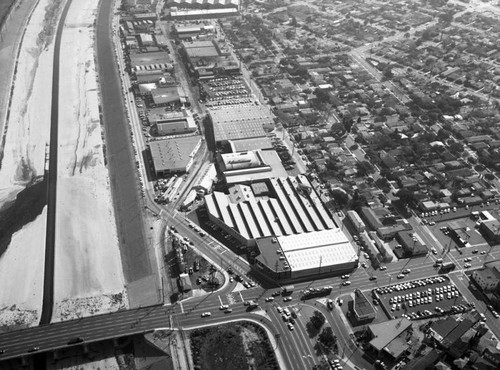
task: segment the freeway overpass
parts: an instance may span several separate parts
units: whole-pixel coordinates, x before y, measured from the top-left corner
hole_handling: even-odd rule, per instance
[[[149,332],[159,328],[170,328],[174,330],[185,330],[202,325],[217,325],[229,320],[238,320],[251,319],[262,322],[269,330],[280,338],[278,345],[284,357],[289,359],[288,368],[300,368],[309,367],[309,362],[315,362],[313,345],[305,333],[305,322],[299,321],[294,332],[290,332],[276,313],[275,306],[298,305],[300,307],[309,305],[321,310],[325,309],[313,299],[300,303],[300,291],[308,287],[319,287],[331,284],[334,288],[330,298],[352,291],[356,288],[365,289],[385,285],[395,281],[394,277],[404,268],[411,268],[412,272],[405,280],[431,276],[435,274],[431,259],[426,264],[423,257],[415,260],[397,262],[389,265],[386,271],[372,271],[368,269],[358,269],[350,277],[351,285],[347,287],[341,286],[341,278],[332,278],[295,284],[296,289],[292,296],[292,301],[285,304],[279,296],[272,302],[265,303],[264,298],[269,297],[275,289],[268,290],[259,287],[233,292],[233,286],[229,285],[219,291],[200,297],[193,298],[171,305],[160,305],[122,311],[46,325],[0,334],[0,346],[5,352],[0,358],[2,360],[30,355],[29,348],[38,347],[40,352],[48,352],[67,347],[70,340],[80,336],[88,343]],[[339,342],[348,352],[357,353],[350,336],[349,330],[338,316],[330,313],[327,317],[338,336]],[[260,309],[248,313],[243,302],[253,299],[260,303]],[[228,304],[234,311],[227,315],[218,308],[222,304]],[[201,312],[211,311],[212,316],[201,319]],[[372,282],[367,279],[374,274],[378,279]],[[461,270],[454,273],[458,277],[462,275]],[[472,298],[476,305],[481,304]]]

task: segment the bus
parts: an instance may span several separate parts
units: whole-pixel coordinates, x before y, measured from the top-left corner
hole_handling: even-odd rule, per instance
[[[442,264],[440,270],[441,273],[446,273],[450,271],[455,269],[456,266],[455,263],[451,262],[446,262]]]

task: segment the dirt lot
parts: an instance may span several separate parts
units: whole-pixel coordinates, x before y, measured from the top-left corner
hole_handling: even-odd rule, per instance
[[[236,370],[250,368],[257,370],[279,369],[275,356],[265,331],[261,328],[251,323],[246,322],[242,324],[230,324],[208,329],[200,329],[192,331],[190,338],[191,345],[195,367],[202,370],[207,369],[217,369]]]

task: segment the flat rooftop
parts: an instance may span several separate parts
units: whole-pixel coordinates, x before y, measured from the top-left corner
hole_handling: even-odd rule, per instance
[[[281,248],[292,270],[293,271],[306,270],[321,266],[325,268],[336,265],[358,261],[357,253],[342,230],[337,229],[319,231],[286,236],[281,236],[277,238]]]
[[[215,45],[212,41],[193,41],[191,42],[184,42],[183,44],[187,54],[189,58],[218,57],[219,53]]]
[[[191,160],[194,149],[199,145],[201,138],[199,135],[195,135],[164,140],[159,140],[150,142],[149,145],[154,165],[155,171],[163,171],[181,169],[187,166]]]
[[[269,137],[259,137],[255,138],[249,138],[242,140],[231,140],[230,145],[233,152],[243,152],[261,149],[265,150],[266,149],[272,149],[273,147],[271,141]]]
[[[245,183],[262,180],[266,180],[275,177],[286,177],[288,175],[282,164],[281,160],[275,151],[259,151],[261,157],[263,161],[261,171],[258,171],[258,167],[250,169],[250,167],[247,168],[248,172],[243,169],[239,171],[229,171],[224,172],[226,184]]]
[[[261,105],[258,106],[254,105],[239,106],[235,105],[224,109],[209,109],[209,114],[213,124],[215,140],[216,142],[223,141],[254,138],[263,138],[267,136],[263,126],[274,126],[274,119],[270,111],[265,107]]]

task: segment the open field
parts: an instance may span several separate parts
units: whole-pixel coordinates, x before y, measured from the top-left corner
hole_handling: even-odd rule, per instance
[[[213,328],[197,329],[192,332],[190,338],[193,360],[196,366],[201,369],[235,369],[251,368],[259,370],[279,368],[265,331],[261,327],[246,322],[241,324],[231,324],[223,325]]]

